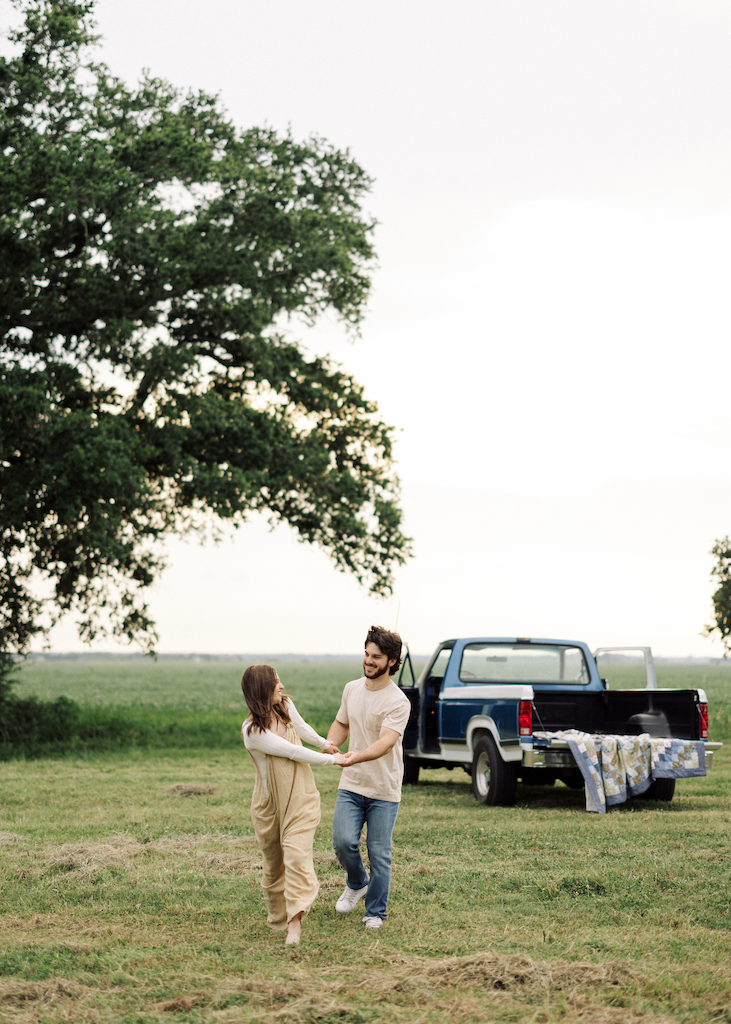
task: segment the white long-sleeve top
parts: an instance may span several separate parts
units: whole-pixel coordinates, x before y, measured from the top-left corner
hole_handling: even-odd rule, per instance
[[[247,720],[242,725],[242,735],[245,747],[252,756],[266,796],[268,792],[266,780],[266,755],[283,757],[300,762],[330,765],[335,763],[333,755],[309,749],[292,743],[270,730],[261,731],[251,728],[253,723]],[[300,738],[307,743],[322,748],[328,745],[328,740],[322,737],[304,721],[290,698],[288,698],[287,708],[292,724]]]

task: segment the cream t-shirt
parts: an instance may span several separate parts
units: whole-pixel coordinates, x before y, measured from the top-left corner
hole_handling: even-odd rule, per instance
[[[392,749],[380,758],[360,763],[343,769],[339,788],[371,798],[393,802],[400,802],[403,773],[403,760],[402,737],[409,719],[411,705],[404,693],[391,681],[382,689],[368,690],[365,677],[346,683],[336,719],[349,727],[349,752],[360,752],[379,739],[382,726],[399,733],[399,739]]]

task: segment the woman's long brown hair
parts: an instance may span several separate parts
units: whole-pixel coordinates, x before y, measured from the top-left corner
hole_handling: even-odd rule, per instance
[[[241,684],[246,703],[251,713],[252,728],[256,728],[260,731],[268,730],[271,717],[274,713],[283,724],[290,724],[291,720],[287,708],[288,697],[284,694],[280,704],[274,705],[272,699],[278,679],[276,670],[268,665],[253,665],[245,670]]]

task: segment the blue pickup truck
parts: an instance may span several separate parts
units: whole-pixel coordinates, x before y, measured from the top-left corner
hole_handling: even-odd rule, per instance
[[[708,741],[708,699],[701,689],[658,689],[650,648],[601,648],[601,652],[640,651],[645,661],[646,687],[639,689],[611,689],[600,675],[595,656],[583,642],[551,639],[468,637],[441,642],[416,681],[408,653],[397,681],[413,706],[404,738],[404,784],[418,784],[420,770],[439,767],[462,768],[471,775],[473,794],[479,803],[490,805],[514,803],[519,780],[530,785],[552,785],[559,779],[572,788],[583,788],[584,780],[567,741],[555,734],[570,730],[593,734],[663,737],[703,741],[706,767],[711,767],[713,750],[722,745]],[[671,800],[676,779],[656,778],[644,794],[644,799]]]

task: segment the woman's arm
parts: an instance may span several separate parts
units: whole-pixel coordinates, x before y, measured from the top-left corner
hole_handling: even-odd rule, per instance
[[[254,750],[274,756],[283,757],[300,762],[331,765],[335,763],[333,755],[309,749],[292,743],[268,730],[261,732],[250,727],[242,729],[245,747],[249,750]]]
[[[291,699],[289,697],[287,708],[291,720],[298,734],[303,741],[322,749],[330,746],[330,741],[322,737],[303,719]]]

